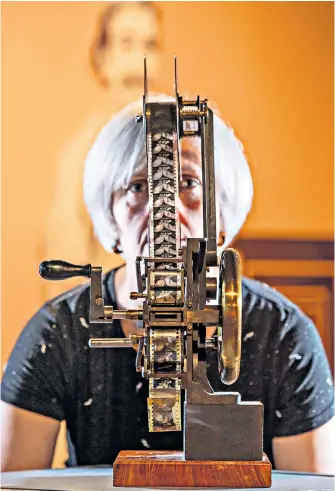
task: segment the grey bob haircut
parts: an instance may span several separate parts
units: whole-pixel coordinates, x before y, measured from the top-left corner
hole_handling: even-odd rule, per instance
[[[142,97],[116,114],[101,130],[86,158],[83,182],[84,199],[93,224],[94,232],[99,241],[107,252],[111,252],[118,239],[118,230],[112,214],[112,199],[115,192],[127,185],[134,174],[146,168],[146,155],[143,125],[135,122],[135,116],[142,113],[143,103]],[[226,237],[223,246],[227,247],[239,231],[243,224],[251,208],[253,193],[253,185],[250,170],[241,144],[234,134],[218,116],[214,114],[214,149],[217,211],[219,215],[219,227]],[[150,102],[159,101],[164,102],[175,100],[167,95],[156,95],[149,98]]]

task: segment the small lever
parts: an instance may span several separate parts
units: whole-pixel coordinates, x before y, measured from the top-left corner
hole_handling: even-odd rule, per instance
[[[47,280],[62,280],[80,276],[90,278],[91,276],[91,265],[89,264],[82,266],[76,265],[60,260],[51,260],[42,262],[39,267],[39,273],[41,277]]]

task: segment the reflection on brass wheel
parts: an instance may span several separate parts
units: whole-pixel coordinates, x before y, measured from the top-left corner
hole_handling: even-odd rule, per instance
[[[222,305],[221,318],[221,322],[218,329],[218,361],[220,377],[222,382],[227,385],[233,384],[238,378],[240,369],[241,347],[242,302],[241,287],[240,258],[237,251],[233,249],[223,250],[220,261],[219,282],[219,301]]]

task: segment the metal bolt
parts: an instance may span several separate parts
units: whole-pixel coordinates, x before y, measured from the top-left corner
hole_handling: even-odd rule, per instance
[[[192,330],[192,325],[190,324],[188,324],[187,329],[187,330],[191,331],[189,330]]]
[[[192,307],[192,302],[190,299],[187,303],[188,308],[189,307]]]
[[[98,297],[95,301],[96,305],[101,306],[103,303],[103,299],[100,297]]]

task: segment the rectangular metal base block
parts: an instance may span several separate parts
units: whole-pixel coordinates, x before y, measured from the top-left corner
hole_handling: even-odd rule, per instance
[[[262,461],[263,455],[263,405],[258,402],[242,402],[238,404],[185,404],[184,443],[186,460],[233,461]]]

